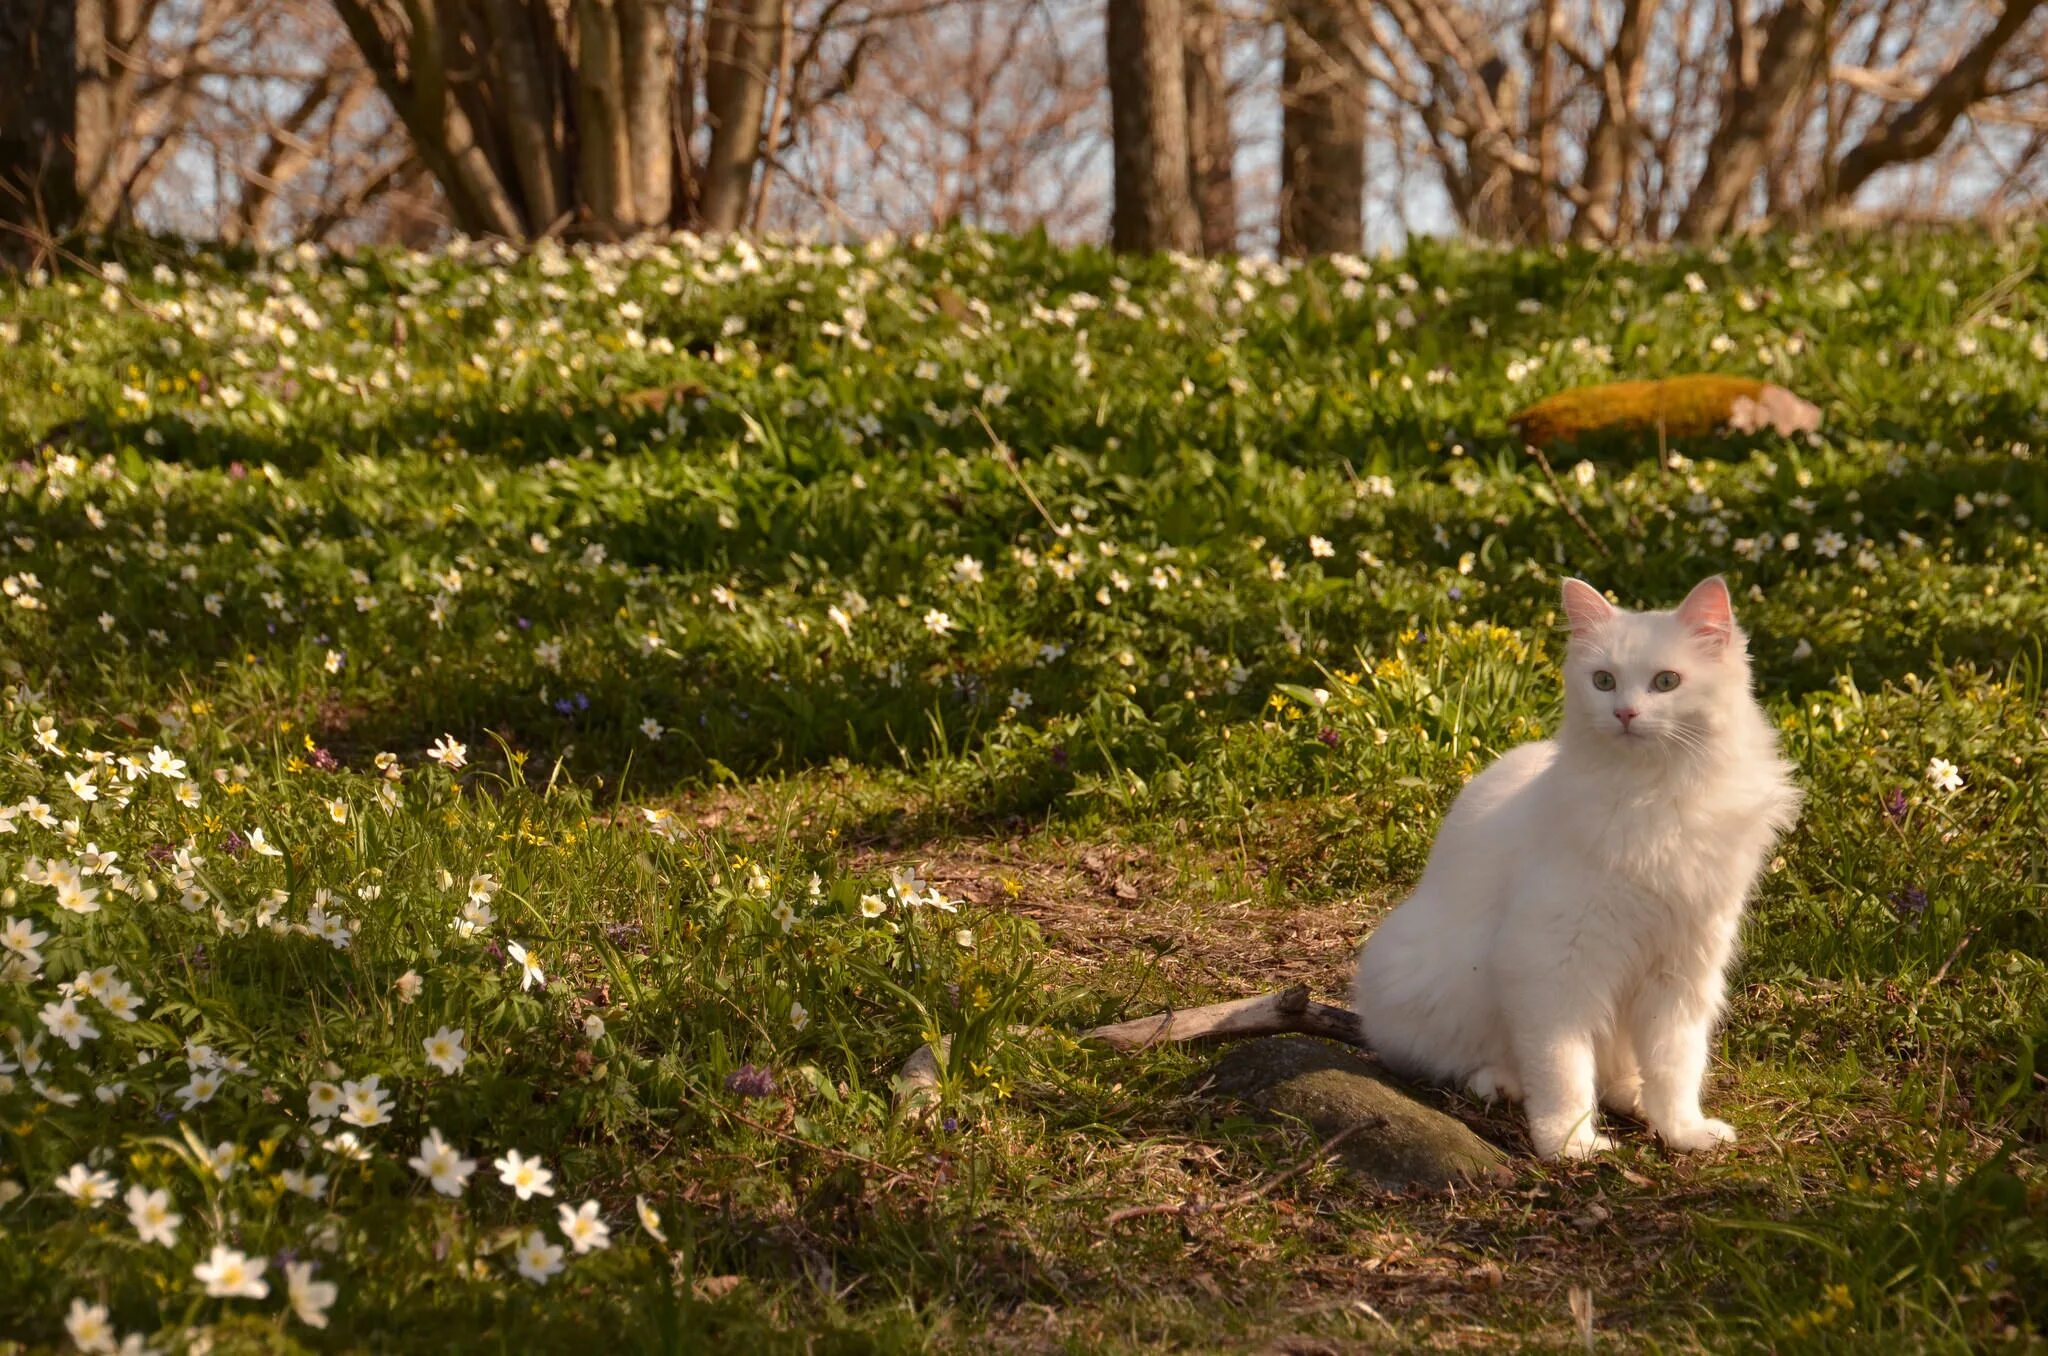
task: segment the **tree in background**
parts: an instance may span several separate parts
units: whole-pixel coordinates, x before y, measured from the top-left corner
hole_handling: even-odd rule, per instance
[[[12,228],[0,243],[0,251],[15,253],[30,238],[21,233],[68,227],[79,213],[75,149],[78,96],[75,13],[70,0],[22,0],[24,8],[0,27],[0,224]]]
[[[323,0],[28,0],[32,26],[0,25],[0,157],[19,167],[32,128],[62,128],[54,137],[37,132],[37,158],[49,173],[27,193],[19,170],[0,174],[16,191],[0,188],[0,217],[40,237],[138,224],[141,203],[160,204],[147,223],[154,228],[233,241],[271,233],[317,237],[346,223],[354,223],[416,163],[407,147],[376,147],[375,83],[354,56]],[[61,49],[64,60],[30,68],[29,57]]]
[[[1434,180],[1463,231],[1482,239],[1539,243],[1563,232],[1584,243],[1707,238],[1762,222],[1798,225],[1854,213],[1861,191],[1879,174],[1925,169],[1930,205],[1954,203],[1967,177],[1993,186],[1977,198],[1987,205],[2038,194],[2048,158],[2048,26],[2039,0],[1360,0],[1332,0],[1352,17],[1339,33],[1363,70],[1375,137],[1409,183]],[[1993,150],[1983,130],[2009,132]]]
[[[1074,239],[1112,234],[1192,250],[1315,253],[1446,228],[1495,242],[1613,244],[1846,220],[2037,210],[2048,197],[2048,15],[2042,0],[0,0],[0,214],[15,241],[123,226],[264,246],[293,240],[433,242],[456,230],[526,241],[549,231],[605,239],[640,231],[761,229],[856,238],[963,223]]]
[[[837,98],[814,104],[815,116],[786,132],[771,165],[778,191],[765,220],[779,230],[827,229],[859,236],[936,230],[956,222],[1015,234],[1043,228],[1067,239],[1101,236],[1109,213],[1106,60],[1101,0],[902,0],[896,9],[870,7],[829,41],[825,61],[843,71],[856,48],[855,78]]]
[[[1785,0],[1763,30],[1760,42],[1754,40],[1739,7],[1734,31],[1736,54],[1729,67],[1720,115],[1705,154],[1703,168],[1675,225],[1677,236],[1696,240],[1719,235],[1732,227],[1770,157],[1781,152],[1794,130],[1793,118],[1801,100],[1825,69],[1827,42],[1835,12],[1835,0]]]
[[[1229,17],[1217,0],[1187,0],[1184,22],[1184,86],[1187,104],[1190,185],[1200,226],[1202,252],[1212,257],[1236,251],[1238,243],[1238,200],[1235,170],[1237,142],[1231,123],[1231,91],[1227,65],[1230,30]]]
[[[563,232],[611,239],[654,227],[689,226],[724,232],[741,226],[761,145],[768,89],[783,61],[785,18],[782,0],[713,0],[701,15],[692,7],[674,15],[665,0],[575,0],[564,6],[534,0],[331,0],[357,48],[446,198],[458,229],[519,240]],[[692,143],[699,113],[710,133],[701,161]]]
[[[1285,44],[1281,78],[1282,138],[1278,247],[1285,256],[1362,251],[1364,234],[1367,91],[1355,44],[1346,30],[1354,18],[1343,9],[1320,0],[1290,0],[1282,12]]]
[[[1116,250],[1196,252],[1200,247],[1201,228],[1189,182],[1191,158],[1184,74],[1186,28],[1181,0],[1108,0],[1106,29],[1114,170],[1114,200],[1110,239]]]

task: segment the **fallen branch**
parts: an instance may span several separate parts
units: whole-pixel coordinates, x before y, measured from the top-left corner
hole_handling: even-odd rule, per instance
[[[1126,1054],[1166,1044],[1293,1034],[1317,1036],[1365,1049],[1363,1034],[1350,1010],[1312,1001],[1304,984],[1253,997],[1163,1013],[1095,1028],[1078,1037]],[[893,1083],[896,1102],[907,1116],[920,1116],[939,1103],[943,1068],[950,1051],[950,1037],[921,1046],[904,1064]],[[1043,1027],[1010,1027],[1011,1036],[1045,1035]]]
[[[1304,1034],[1322,1037],[1364,1048],[1364,1039],[1354,1014],[1346,1009],[1311,1001],[1306,985],[1296,985],[1282,991],[1158,1015],[1095,1028],[1080,1039],[1098,1041],[1122,1052],[1135,1052],[1168,1043],[1242,1038],[1286,1034]]]
[[[1541,448],[1532,442],[1524,448],[1536,461],[1553,492],[1557,505],[1605,557],[1612,558],[1612,551],[1601,537],[1571,503],[1549,460]]]

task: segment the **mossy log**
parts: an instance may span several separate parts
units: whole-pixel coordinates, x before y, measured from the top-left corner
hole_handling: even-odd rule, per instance
[[[1660,380],[1620,382],[1580,387],[1556,393],[1517,412],[1508,420],[1526,445],[1544,449],[1596,440],[1602,435],[1659,437],[1670,441],[1771,430],[1783,436],[1819,428],[1819,408],[1782,387],[1750,378],[1696,373]]]

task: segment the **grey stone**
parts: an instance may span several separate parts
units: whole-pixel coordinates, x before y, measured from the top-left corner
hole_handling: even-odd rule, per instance
[[[1379,1065],[1359,1052],[1313,1038],[1288,1036],[1258,1039],[1235,1046],[1217,1060],[1201,1079],[1211,1091],[1247,1104],[1273,1117],[1303,1121],[1326,1140],[1353,1125],[1365,1124],[1336,1147],[1335,1157],[1348,1171],[1387,1190],[1436,1190],[1501,1180],[1507,1173],[1506,1156],[1460,1121],[1402,1089]]]

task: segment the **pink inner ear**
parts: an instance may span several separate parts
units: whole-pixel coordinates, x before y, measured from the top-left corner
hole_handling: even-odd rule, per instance
[[[1732,602],[1725,582],[1716,575],[1697,585],[1680,605],[1676,615],[1689,632],[1716,643],[1726,643],[1733,635]]]
[[[1575,578],[1564,581],[1562,601],[1574,637],[1587,637],[1612,618],[1614,609],[1600,593],[1584,581]]]

